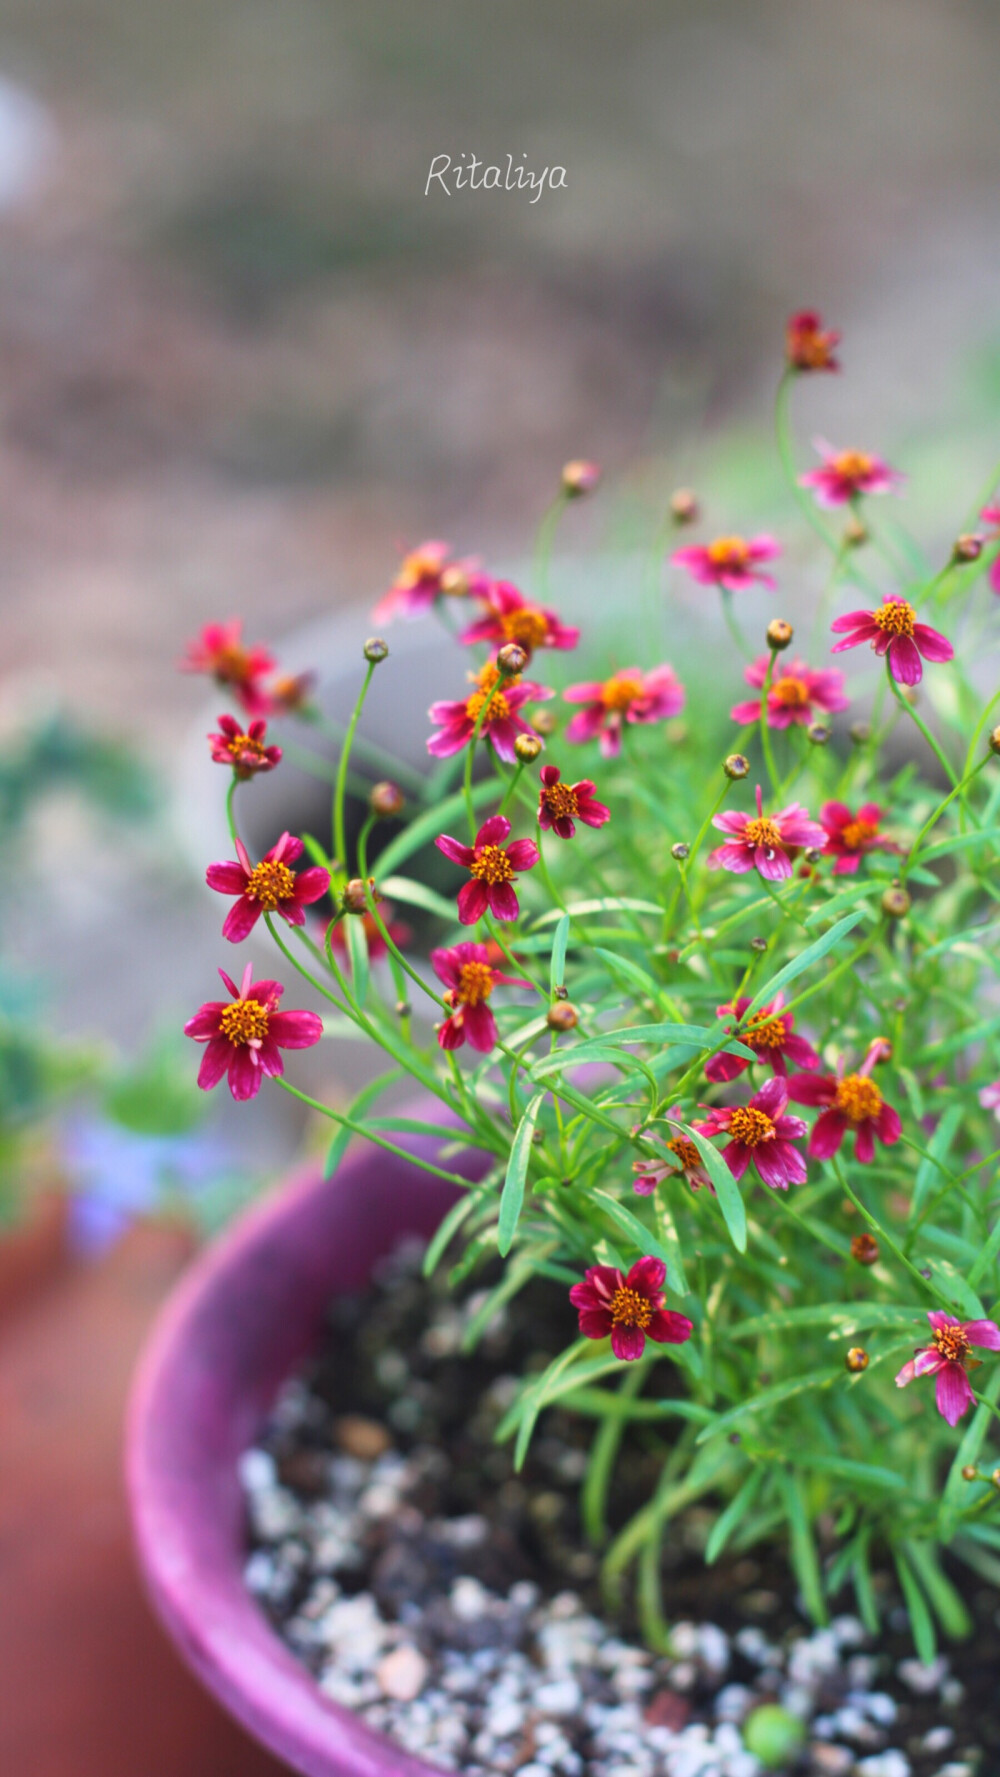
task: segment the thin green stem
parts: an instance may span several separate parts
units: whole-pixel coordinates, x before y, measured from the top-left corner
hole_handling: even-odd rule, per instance
[[[953,787],[960,788],[959,781],[952,766],[937,740],[917,711],[907,700],[892,674],[887,656],[886,669],[889,688],[899,706],[912,720],[933,752]]]
[[[346,868],[347,862],[345,816],[345,798],[349,762],[355,733],[377,662],[369,661],[363,683],[349,721],[339,759],[333,801],[334,856]]]

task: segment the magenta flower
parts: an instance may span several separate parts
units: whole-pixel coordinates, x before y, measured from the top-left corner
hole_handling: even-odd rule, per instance
[[[993,1111],[996,1118],[1000,1122],[1000,1079],[981,1089],[978,1094],[978,1101],[982,1107]]]
[[[1000,540],[1000,500],[995,500],[982,509],[980,517],[984,522],[994,528],[992,536],[986,540],[992,543]],[[995,593],[1000,594],[1000,554],[998,554],[990,566],[988,577],[989,584]]]
[[[302,926],[305,922],[304,908],[328,892],[330,886],[329,871],[319,867],[310,868],[295,876],[290,867],[303,854],[303,842],[286,831],[256,866],[252,866],[243,841],[236,840],[238,860],[214,863],[207,868],[206,881],[210,889],[238,897],[223,925],[222,935],[233,943],[246,939],[263,913],[277,913],[290,925]]]
[[[179,664],[181,671],[210,675],[219,685],[230,687],[242,708],[252,715],[265,714],[269,700],[260,681],[275,665],[274,657],[261,646],[246,647],[242,642],[242,619],[235,618],[226,623],[216,623],[205,625],[198,637],[186,644],[186,652]]]
[[[693,1324],[687,1317],[665,1308],[663,1291],[666,1269],[662,1261],[645,1255],[634,1263],[626,1276],[615,1267],[601,1265],[588,1268],[584,1280],[572,1287],[569,1293],[570,1301],[579,1313],[579,1330],[587,1338],[602,1339],[610,1335],[612,1351],[619,1360],[632,1361],[642,1356],[647,1337],[658,1343],[684,1343],[692,1336]]]
[[[888,655],[889,670],[896,681],[906,685],[916,685],[922,677],[921,657],[934,663],[945,662],[953,657],[953,648],[946,638],[930,626],[917,622],[913,606],[904,600],[886,594],[882,606],[872,611],[858,610],[837,618],[830,627],[834,633],[844,634],[846,639],[834,645],[832,652],[841,652],[869,642],[879,657]]]
[[[683,1177],[694,1191],[706,1187],[715,1195],[715,1191],[696,1145],[687,1138],[679,1136],[666,1141],[665,1148],[669,1151],[670,1159],[644,1158],[635,1161],[632,1168],[634,1175],[633,1188],[636,1193],[643,1196],[651,1195],[660,1183],[667,1179]]]
[[[763,815],[761,786],[756,788],[757,815],[753,816],[734,811],[724,811],[713,817],[713,826],[733,837],[708,856],[709,867],[721,867],[737,873],[746,873],[755,868],[765,880],[776,881],[792,876],[792,864],[788,850],[822,846],[825,836],[822,827],[810,818],[807,811],[799,804],[791,804],[767,818]]]
[[[815,447],[823,459],[819,467],[798,476],[799,484],[814,489],[817,505],[830,508],[849,503],[864,494],[878,495],[895,491],[895,486],[905,478],[877,456],[855,450],[838,451],[823,440],[815,440]]]
[[[914,1358],[906,1363],[894,1379],[900,1388],[925,1375],[936,1375],[936,1403],[938,1411],[953,1428],[975,1400],[967,1372],[969,1366],[978,1366],[981,1360],[971,1357],[971,1346],[994,1351],[1000,1350],[1000,1329],[992,1320],[984,1319],[962,1323],[941,1310],[929,1311],[927,1317],[932,1329],[932,1344],[917,1351]]]
[[[463,700],[437,702],[430,707],[429,718],[439,725],[439,731],[428,740],[427,749],[434,757],[447,757],[461,750],[471,739],[481,712],[489,699],[488,709],[479,729],[480,736],[489,740],[499,758],[511,763],[516,761],[515,742],[520,733],[534,736],[535,732],[519,713],[524,703],[545,701],[553,696],[553,690],[531,681],[524,681],[518,676],[502,678],[495,666],[489,663],[470,679],[478,688]]]
[[[760,570],[759,564],[775,559],[781,554],[781,546],[772,535],[762,534],[747,540],[737,535],[719,537],[707,545],[690,545],[675,551],[671,557],[671,564],[685,569],[699,585],[714,585],[731,592],[743,591],[756,583],[775,589],[776,583],[772,575]]]
[[[804,310],[791,315],[786,325],[786,356],[788,364],[794,369],[801,372],[838,371],[841,365],[833,353],[841,338],[840,332],[824,329],[821,315],[815,310]]]
[[[709,1110],[707,1121],[692,1126],[707,1137],[726,1132],[730,1139],[721,1154],[736,1179],[741,1179],[751,1162],[764,1184],[772,1188],[787,1189],[789,1184],[805,1182],[807,1174],[803,1156],[791,1143],[807,1134],[807,1125],[801,1118],[785,1115],[789,1095],[786,1080],[776,1074],[743,1106],[728,1108],[703,1107]]]
[[[876,1138],[885,1145],[894,1145],[900,1138],[902,1125],[898,1113],[884,1101],[881,1091],[869,1077],[872,1069],[887,1051],[880,1040],[871,1045],[864,1061],[856,1073],[818,1076],[807,1074],[793,1075],[788,1082],[789,1097],[798,1104],[824,1107],[814,1126],[808,1148],[809,1157],[828,1159],[838,1152],[845,1135],[853,1130],[855,1134],[854,1159],[867,1164],[874,1160]]]
[[[459,636],[459,641],[466,644],[491,643],[498,648],[510,642],[517,644],[530,656],[539,648],[570,650],[576,647],[580,634],[579,628],[564,625],[553,610],[531,603],[511,582],[497,581],[489,584],[481,595],[488,611]]]
[[[775,669],[767,698],[767,723],[770,728],[785,729],[795,724],[808,725],[815,721],[816,712],[832,713],[846,709],[849,701],[844,694],[844,674],[837,669],[812,670],[801,659],[795,658]],[[733,705],[730,713],[733,719],[743,724],[759,722],[761,714],[762,697]],[[743,671],[748,684],[762,691],[772,656],[763,654]]]
[[[458,913],[461,924],[474,924],[489,909],[499,921],[508,923],[518,919],[520,908],[513,884],[516,879],[515,872],[533,869],[539,858],[538,847],[529,839],[516,840],[504,849],[502,843],[510,833],[512,823],[504,816],[495,814],[480,827],[473,845],[466,845],[448,836],[440,836],[435,841],[437,848],[447,857],[470,871],[471,879],[458,894]]]
[[[604,681],[584,682],[569,687],[563,694],[567,702],[585,704],[585,708],[572,718],[566,730],[566,740],[581,744],[599,736],[602,756],[609,758],[618,756],[621,746],[622,723],[647,724],[677,715],[684,706],[685,691],[670,666],[665,663],[647,673],[636,667],[620,670]]]
[[[436,949],[431,952],[430,960],[437,976],[445,985],[445,1001],[453,1010],[437,1031],[439,1045],[446,1050],[459,1049],[467,1040],[471,1047],[486,1054],[496,1045],[498,1033],[495,1018],[487,1002],[495,987],[500,984],[531,988],[529,981],[505,974],[491,964],[487,945],[463,942],[448,949]]]
[[[208,735],[211,745],[211,757],[215,762],[232,767],[238,780],[246,780],[259,773],[273,769],[282,759],[282,749],[275,745],[266,745],[266,722],[261,718],[255,718],[246,725],[246,731],[232,715],[222,714],[218,719],[221,732]]]
[[[376,606],[373,615],[374,621],[381,624],[390,621],[395,617],[415,618],[430,610],[441,596],[464,597],[471,593],[482,594],[489,584],[476,558],[450,559],[450,544],[439,540],[427,540],[405,556],[393,584]]]
[[[264,691],[265,705],[264,713],[270,716],[295,715],[309,715],[312,711],[312,699],[318,676],[313,672],[304,672],[296,675],[285,675],[271,681]]]
[[[740,1024],[751,1001],[749,997],[742,996],[717,1008],[717,1017],[732,1017],[736,1021],[726,1027],[727,1032],[755,1051],[758,1061],[769,1065],[775,1074],[787,1075],[786,1057],[800,1068],[819,1068],[820,1058],[804,1038],[794,1033],[794,1017],[782,1013],[784,995],[779,992],[771,1002],[754,1014],[745,1024]],[[705,1064],[706,1077],[717,1083],[735,1079],[752,1065],[748,1060],[731,1054],[717,1053]]]
[[[213,1089],[227,1072],[232,1098],[242,1102],[257,1096],[263,1077],[279,1077],[284,1073],[281,1048],[307,1048],[320,1040],[323,1030],[322,1021],[313,1011],[278,1011],[283,985],[273,980],[252,981],[252,963],[247,963],[239,990],[224,969],[218,972],[231,997],[229,1002],[208,1002],[184,1026],[185,1034],[206,1046],[198,1074],[198,1085],[204,1090]]]
[[[829,801],[820,808],[820,818],[825,834],[824,852],[835,857],[832,874],[855,874],[863,856],[875,849],[899,851],[901,847],[880,833],[879,828],[885,811],[876,803],[866,803],[859,806],[856,814],[852,814],[847,805],[837,801]]]
[[[576,832],[575,821],[579,820],[592,828],[599,828],[610,820],[610,811],[607,806],[595,799],[593,780],[581,780],[572,786],[562,782],[560,768],[547,764],[540,771],[541,786],[539,796],[538,822],[544,830],[551,830],[562,839],[571,839]]]

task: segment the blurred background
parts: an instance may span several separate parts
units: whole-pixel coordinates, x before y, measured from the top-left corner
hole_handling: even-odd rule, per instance
[[[199,1236],[296,1153],[303,1129],[270,1094],[236,1118],[222,1105],[205,1122],[175,1031],[212,987],[219,923],[195,867],[215,782],[200,739],[219,699],[174,669],[184,644],[206,621],[243,614],[250,638],[301,650],[300,627],[369,606],[391,580],[400,551],[429,534],[502,565],[523,558],[565,458],[584,455],[604,465],[606,493],[571,519],[575,550],[656,533],[671,486],[690,479],[728,501],[718,528],[746,529],[782,514],[766,437],[785,314],[813,304],[844,332],[845,376],[801,391],[802,451],[814,429],[885,453],[909,472],[910,523],[938,542],[952,536],[1000,451],[1000,14],[993,0],[700,0],[555,0],[470,7],[461,0],[180,0],[154,9],[110,0],[0,0],[0,1157],[6,1225],[0,1236],[0,1392],[6,1471],[1,1483],[0,1765],[25,1777],[248,1776],[275,1769],[196,1693],[148,1621],[132,1575],[116,1470],[126,1377],[151,1313]],[[432,157],[566,167],[565,190],[423,193]]]

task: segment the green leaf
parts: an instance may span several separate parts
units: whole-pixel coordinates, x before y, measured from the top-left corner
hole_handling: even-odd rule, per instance
[[[367,996],[369,984],[369,956],[367,939],[361,919],[349,915],[343,923],[345,931],[355,997],[359,1005],[363,1006]]]
[[[1000,1215],[997,1220],[988,1238],[967,1275],[967,1283],[974,1288],[985,1274],[1000,1252]]]
[[[784,1496],[791,1534],[790,1543],[790,1555],[808,1613],[815,1623],[823,1624],[828,1620],[828,1616],[819,1561],[810,1523],[802,1478],[799,1473],[779,1468],[776,1472],[777,1481]]]
[[[823,919],[839,913],[842,908],[851,907],[884,891],[887,885],[885,879],[879,879],[854,884],[849,888],[833,895],[829,899],[806,916],[805,923],[807,927],[812,927],[822,922]],[[869,910],[863,907],[859,911],[863,915]]]
[[[813,944],[793,958],[764,986],[759,989],[744,1014],[744,1021],[772,999],[777,992],[818,962],[841,942],[857,925],[864,916],[860,909],[840,920]]]
[[[645,1224],[621,1203],[607,1192],[595,1190],[590,1195],[593,1203],[597,1204],[641,1253],[658,1259],[666,1265],[667,1282],[671,1291],[680,1296],[687,1296],[689,1290],[678,1245],[669,1245],[660,1241]]]
[[[471,1191],[455,1202],[440,1223],[425,1252],[422,1269],[424,1277],[430,1277],[436,1269],[441,1258],[452,1238],[470,1214],[480,1199]]]
[[[796,1461],[800,1466],[865,1486],[870,1486],[882,1491],[910,1494],[911,1488],[911,1478],[889,1468],[850,1459],[796,1451]]]
[[[922,1254],[924,1268],[932,1271],[932,1281],[951,1306],[959,1311],[964,1319],[979,1319],[985,1317],[985,1310],[979,1296],[953,1264],[948,1260],[932,1255]]]
[[[569,1056],[581,1061],[591,1058],[592,1052],[633,1044],[667,1043],[676,1044],[690,1044],[701,1050],[708,1050],[736,1055],[743,1059],[756,1060],[754,1052],[736,1038],[729,1038],[721,1044],[719,1028],[699,1027],[679,1024],[655,1023],[644,1025],[625,1026],[602,1032],[560,1053],[564,1058]],[[546,1057],[535,1069],[552,1065],[553,1057]]]
[[[440,895],[423,884],[401,876],[390,876],[379,880],[379,891],[391,900],[419,907],[453,924],[457,919],[456,903],[447,901]]]
[[[925,1311],[918,1306],[859,1303],[829,1303],[799,1308],[789,1308],[750,1317],[734,1324],[726,1330],[726,1339],[738,1340],[774,1333],[789,1333],[795,1328],[816,1326],[829,1328],[831,1339],[842,1340],[865,1328],[883,1326],[926,1325]]]
[[[563,914],[556,926],[552,942],[550,966],[550,985],[553,991],[564,984],[566,954],[571,922],[568,914]]]
[[[523,1114],[513,1139],[507,1170],[501,1195],[497,1235],[499,1253],[504,1256],[510,1251],[524,1198],[526,1178],[535,1126],[546,1092],[542,1090],[533,1095]]]
[[[911,1628],[918,1657],[923,1664],[929,1665],[935,1657],[937,1644],[933,1621],[917,1579],[903,1549],[898,1547],[894,1551],[895,1563],[909,1616]]]
[[[600,958],[608,967],[641,994],[653,998],[659,998],[662,992],[662,985],[630,958],[625,958],[610,950],[594,945],[593,954]]]
[[[684,1135],[694,1143],[704,1163],[716,1193],[716,1197],[732,1242],[738,1252],[745,1253],[747,1244],[747,1228],[745,1207],[738,1184],[719,1150],[704,1136],[686,1124],[678,1124]]]
[[[647,901],[633,898],[604,897],[571,904],[567,907],[566,912],[573,917],[579,917],[598,912],[638,912],[661,916],[665,910],[661,905]],[[533,921],[532,929],[536,930],[554,922],[563,916],[559,908],[549,911]]]
[[[929,1141],[926,1155],[920,1161],[915,1180],[911,1202],[911,1219],[920,1213],[931,1190],[945,1182],[948,1176],[943,1165],[956,1132],[968,1113],[964,1101],[958,1101],[948,1106]]]
[[[327,855],[317,839],[311,833],[303,832],[300,836],[304,847],[314,865],[329,870],[331,866],[332,861]]]
[[[934,1548],[930,1543],[908,1539],[904,1545],[906,1556],[916,1574],[946,1635],[953,1639],[965,1639],[973,1632],[974,1622],[959,1594],[938,1565]]]
[[[707,1542],[704,1558],[707,1565],[713,1565],[723,1551],[729,1539],[753,1505],[765,1477],[765,1470],[759,1466],[752,1469],[738,1491],[716,1520]]]
[[[839,1372],[835,1373],[828,1366],[771,1385],[720,1415],[700,1433],[696,1441],[700,1444],[736,1426],[742,1419],[760,1412],[766,1412],[792,1398],[813,1389],[832,1385],[833,1381],[839,1379]]]
[[[440,802],[410,823],[404,832],[397,835],[379,856],[377,863],[380,886],[384,875],[392,872],[422,847],[448,831],[449,824],[457,818],[460,823],[464,821],[465,804],[464,793],[460,791]],[[472,785],[472,798],[475,808],[497,796],[496,781],[491,777]]]
[[[394,1068],[369,1084],[358,1093],[352,1102],[347,1113],[355,1123],[361,1121],[366,1111],[388,1087],[406,1076],[403,1068]],[[323,1175],[328,1180],[339,1165],[355,1132],[345,1125],[341,1125],[334,1135],[327,1152]]]

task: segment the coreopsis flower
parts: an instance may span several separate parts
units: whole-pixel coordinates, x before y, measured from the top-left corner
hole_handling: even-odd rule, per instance
[[[450,544],[440,540],[427,540],[404,557],[392,586],[375,607],[374,620],[380,624],[399,616],[415,618],[430,610],[440,596],[465,596],[471,592],[484,592],[489,583],[476,558],[451,559]]]
[[[539,824],[545,830],[551,830],[562,839],[571,839],[575,833],[575,821],[579,820],[590,827],[599,828],[610,819],[610,809],[594,797],[595,786],[592,780],[581,780],[572,785],[562,782],[560,769],[554,765],[548,764],[541,768],[538,817]]]
[[[383,959],[388,953],[388,945],[378,922],[370,910],[358,915],[353,913],[350,917],[363,934],[369,959],[373,962]],[[380,908],[381,923],[393,944],[402,950],[412,941],[412,930],[407,923],[393,919],[389,902],[383,902]],[[342,956],[347,957],[346,918],[329,921],[324,936],[324,941],[328,940],[332,949]]]
[[[584,742],[599,736],[601,754],[610,759],[620,753],[622,724],[647,724],[677,715],[684,706],[685,692],[671,666],[665,663],[645,673],[638,667],[623,668],[604,681],[584,682],[569,687],[564,694],[566,701],[587,706],[572,718],[566,730],[566,739],[571,742]]]
[[[863,857],[872,850],[900,851],[899,846],[880,833],[880,823],[885,812],[877,803],[864,803],[853,815],[847,805],[838,801],[831,801],[822,805],[818,815],[825,834],[824,852],[835,857],[832,874],[852,874],[856,872]]]
[[[481,1053],[488,1053],[495,1046],[498,1034],[495,1018],[487,1003],[496,985],[513,985],[530,989],[530,981],[504,974],[492,964],[487,945],[463,941],[454,947],[432,950],[430,959],[435,972],[446,988],[444,997],[452,1012],[437,1031],[439,1045],[446,1050],[455,1050],[467,1043]]]
[[[633,1189],[638,1195],[651,1195],[660,1183],[669,1178],[683,1178],[694,1191],[707,1186],[714,1194],[715,1191],[696,1145],[686,1137],[678,1136],[669,1139],[664,1145],[671,1158],[644,1158],[634,1161],[632,1169],[634,1174]]]
[[[993,1111],[995,1117],[1000,1122],[1000,1081],[996,1081],[981,1089],[978,1094],[978,1101],[982,1107]]]
[[[777,583],[771,575],[761,570],[760,564],[778,558],[782,548],[773,536],[764,533],[748,539],[735,534],[717,538],[707,545],[689,545],[675,551],[670,558],[672,564],[685,569],[699,585],[714,585],[731,592],[743,591],[756,583],[774,589]]]
[[[181,671],[210,675],[219,685],[231,688],[242,708],[253,716],[267,712],[268,698],[261,680],[276,665],[273,656],[262,646],[245,646],[242,641],[242,619],[235,618],[226,623],[205,625],[198,637],[186,644],[186,652],[179,664]]]
[[[266,721],[261,718],[254,718],[244,727],[232,715],[224,714],[218,717],[220,732],[209,734],[212,758],[215,762],[232,767],[238,780],[246,780],[259,773],[273,769],[282,759],[282,748],[266,744]]]
[[[992,543],[1000,540],[1000,498],[984,507],[980,513],[981,520],[994,528],[993,533],[987,540]],[[1000,554],[993,561],[989,570],[988,581],[993,591],[1000,595]]]
[[[932,1329],[932,1344],[917,1351],[914,1358],[906,1363],[894,1379],[900,1388],[925,1375],[936,1375],[936,1407],[949,1426],[954,1427],[975,1400],[967,1372],[969,1367],[978,1367],[981,1361],[972,1357],[971,1347],[1000,1351],[1000,1328],[991,1320],[985,1319],[963,1322],[940,1310],[932,1310],[927,1317]]]
[[[870,1077],[871,1070],[885,1056],[884,1042],[877,1041],[871,1045],[859,1070],[855,1073],[822,1075],[796,1074],[788,1080],[789,1097],[798,1104],[822,1107],[822,1113],[814,1125],[808,1147],[810,1157],[828,1159],[838,1152],[846,1134],[852,1130],[855,1135],[854,1159],[867,1164],[874,1160],[876,1138],[885,1145],[894,1145],[900,1138],[902,1126],[898,1113],[885,1102],[881,1090]]]
[[[726,1031],[754,1051],[758,1061],[770,1066],[775,1074],[787,1075],[787,1059],[800,1068],[819,1068],[820,1058],[806,1039],[794,1032],[794,1017],[782,1011],[786,998],[780,991],[772,1001],[743,1022],[746,1011],[751,1002],[747,995],[717,1007],[717,1016],[734,1019]],[[705,1067],[706,1077],[715,1082],[725,1082],[736,1078],[752,1065],[748,1059],[720,1052],[710,1058]]]
[[[553,696],[553,690],[519,676],[503,677],[493,663],[487,663],[478,673],[468,675],[476,689],[463,700],[435,702],[428,711],[431,721],[439,725],[439,731],[428,740],[427,749],[434,757],[447,757],[461,750],[471,739],[482,710],[489,699],[489,705],[479,731],[481,737],[489,740],[499,758],[511,764],[516,760],[515,743],[519,735],[535,735],[535,730],[518,714],[525,703],[547,700]]]
[[[236,839],[237,860],[212,863],[205,874],[208,886],[218,892],[237,897],[224,922],[221,934],[231,942],[241,942],[253,929],[262,914],[277,913],[290,925],[302,926],[305,922],[305,907],[320,899],[330,888],[329,871],[320,867],[311,867],[295,876],[290,866],[301,857],[304,848],[301,840],[285,831],[257,865],[252,865],[243,842]]]
[[[616,1267],[601,1265],[588,1268],[583,1280],[572,1287],[569,1293],[571,1303],[579,1312],[579,1331],[587,1338],[602,1339],[610,1335],[612,1351],[621,1360],[630,1361],[641,1358],[647,1337],[657,1343],[685,1343],[691,1336],[694,1324],[685,1316],[665,1308],[663,1291],[666,1269],[662,1261],[645,1255],[635,1262],[626,1276]]]
[[[564,625],[553,610],[530,602],[512,583],[501,581],[490,583],[481,596],[487,608],[486,613],[459,636],[459,641],[465,644],[490,643],[499,647],[510,641],[518,644],[530,657],[535,650],[542,648],[570,650],[576,647],[580,636],[579,628]]]
[[[756,816],[725,810],[713,817],[713,826],[731,836],[726,843],[714,850],[707,860],[710,867],[721,867],[736,873],[746,873],[755,868],[765,880],[776,881],[792,876],[791,850],[822,846],[825,835],[822,827],[812,820],[805,808],[798,804],[791,804],[771,816],[763,816],[762,789],[756,786]]]
[[[199,1069],[198,1086],[209,1091],[227,1074],[232,1098],[243,1102],[257,1096],[263,1077],[280,1077],[284,1070],[281,1048],[308,1048],[320,1040],[323,1030],[321,1018],[311,1011],[279,1011],[279,1002],[284,990],[282,984],[274,980],[252,981],[253,964],[247,963],[239,989],[223,969],[218,972],[231,997],[229,1001],[205,1003],[184,1026],[185,1035],[207,1045]]]
[[[745,1105],[727,1108],[703,1107],[709,1110],[707,1121],[693,1125],[700,1134],[708,1136],[724,1133],[730,1137],[721,1154],[734,1177],[740,1180],[751,1163],[763,1183],[772,1188],[787,1189],[789,1185],[805,1182],[807,1176],[804,1156],[791,1144],[808,1133],[804,1119],[786,1114],[789,1092],[787,1080],[775,1073]]]
[[[773,729],[784,729],[797,724],[808,726],[815,721],[817,712],[829,714],[847,709],[849,701],[844,693],[844,674],[837,669],[814,670],[798,657],[775,666],[767,696],[766,724]],[[762,691],[773,656],[761,655],[743,670],[747,684]],[[730,711],[732,719],[742,724],[760,721],[763,697],[735,704]]]
[[[317,676],[314,672],[304,672],[296,675],[285,675],[270,681],[264,690],[265,708],[263,713],[271,716],[300,715],[310,712]]]
[[[458,913],[461,924],[474,924],[489,909],[500,922],[512,922],[519,917],[519,903],[513,885],[517,872],[531,870],[539,860],[538,847],[530,839],[519,839],[504,848],[503,842],[510,833],[511,823],[504,815],[492,815],[480,828],[472,845],[463,844],[450,836],[439,836],[434,843],[445,856],[469,870],[471,879],[458,894]]]
[[[881,457],[853,449],[838,451],[824,440],[815,440],[815,447],[823,460],[818,467],[799,476],[799,485],[813,489],[817,505],[832,508],[849,503],[862,495],[879,495],[892,492],[904,478],[900,472],[893,470]]]
[[[844,640],[834,644],[832,652],[843,652],[868,642],[879,657],[888,656],[889,670],[896,681],[905,685],[914,685],[920,682],[923,672],[921,657],[936,664],[953,658],[954,648],[942,634],[930,626],[917,621],[914,607],[906,600],[886,594],[882,606],[870,611],[857,610],[835,619],[831,626],[832,632],[846,636]]]
[[[824,328],[821,314],[813,310],[803,310],[792,315],[786,325],[786,358],[790,367],[799,372],[834,371],[840,370],[839,360],[833,355],[841,337],[840,332]]]

